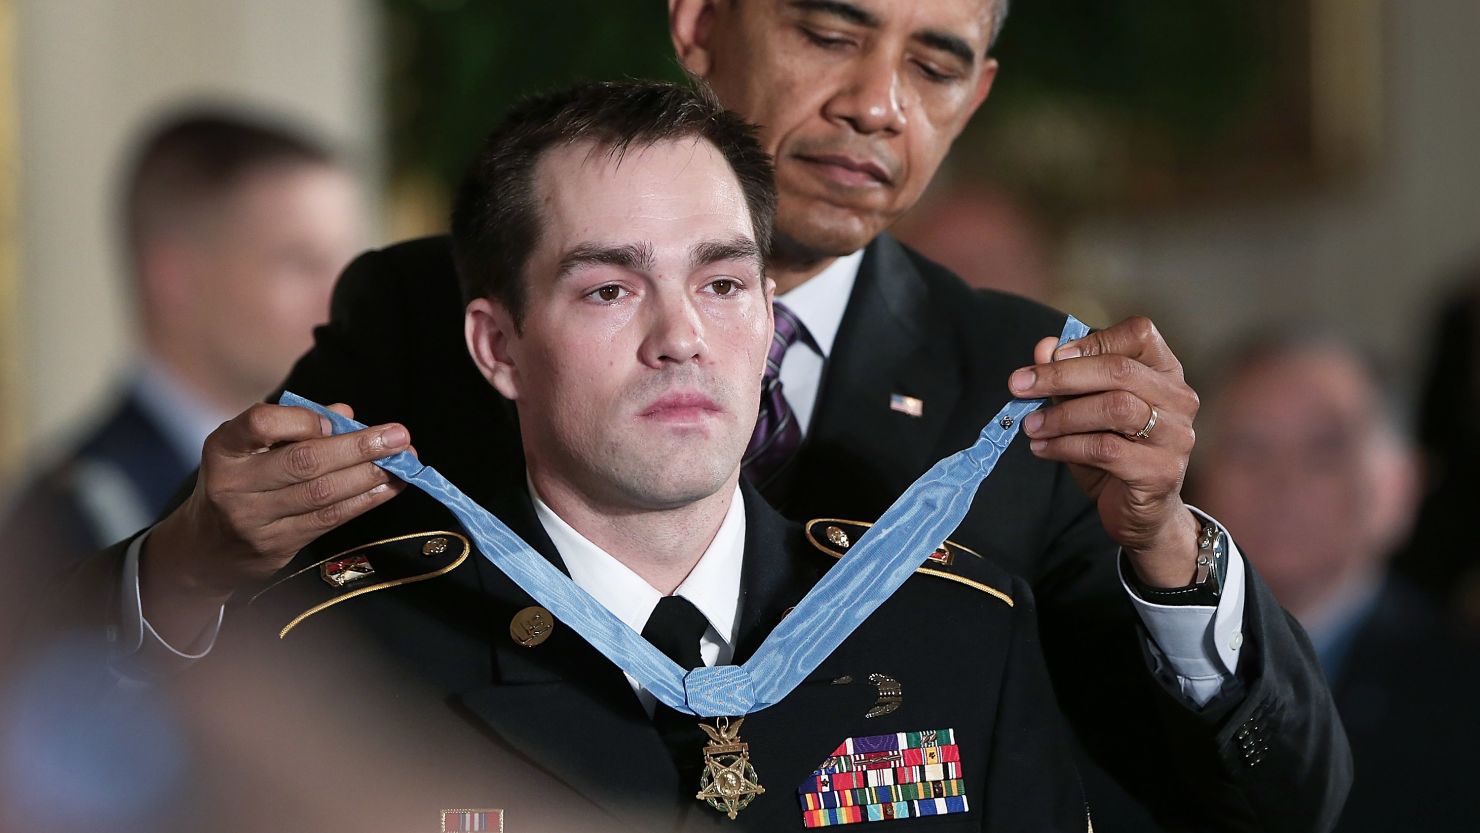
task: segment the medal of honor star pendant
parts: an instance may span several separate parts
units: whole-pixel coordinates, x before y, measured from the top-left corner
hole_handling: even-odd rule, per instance
[[[747,743],[740,741],[738,733],[745,718],[730,719],[721,717],[714,726],[702,723],[698,726],[711,738],[703,750],[705,768],[700,779],[700,789],[695,797],[734,820],[740,810],[744,809],[757,796],[765,792],[749,759]]]

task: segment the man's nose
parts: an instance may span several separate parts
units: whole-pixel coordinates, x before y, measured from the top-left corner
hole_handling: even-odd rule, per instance
[[[844,85],[827,103],[828,118],[847,123],[857,132],[865,134],[901,132],[908,124],[907,92],[900,77],[897,62],[890,56],[881,53],[863,57],[852,67]]]
[[[704,328],[702,319],[692,299],[685,297],[655,297],[648,307],[647,333],[643,343],[641,360],[649,366],[658,367],[670,363],[681,363],[701,358],[705,349]]]

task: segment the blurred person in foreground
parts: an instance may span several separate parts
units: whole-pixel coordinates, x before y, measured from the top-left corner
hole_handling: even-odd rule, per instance
[[[312,343],[312,328],[325,320],[334,279],[362,242],[356,194],[349,176],[326,148],[296,131],[247,116],[194,109],[167,119],[142,137],[123,181],[122,238],[142,344],[141,356],[115,401],[68,451],[21,490],[0,527],[8,551],[32,553],[59,566],[141,528],[157,517],[184,477],[198,464],[201,444],[216,427],[272,390],[298,355]]]
[[[1012,445],[955,536],[983,560],[1028,578],[1038,598],[1045,657],[1076,736],[1115,778],[1086,778],[1092,807],[1101,795],[1132,794],[1141,814],[1095,820],[1100,830],[1154,830],[1147,811],[1172,829],[1321,831],[1334,822],[1349,784],[1350,760],[1342,730],[1309,646],[1217,522],[1187,506],[1181,495],[1198,403],[1175,354],[1149,319],[1131,318],[1054,352],[1063,315],[1022,298],[976,289],[897,242],[886,230],[919,196],[992,86],[999,67],[989,51],[1007,15],[1003,0],[753,0],[670,0],[670,34],[681,65],[710,84],[723,104],[756,125],[776,167],[777,221],[765,268],[776,284],[777,339],[744,476],[792,520],[851,518],[854,531],[877,516],[936,461],[971,444],[1007,398],[1062,398],[1021,424],[1029,443]],[[372,429],[340,438],[255,432],[260,445],[322,443],[323,453],[288,473],[271,458],[210,441],[197,489],[137,547],[145,602],[193,580],[202,550],[216,548],[247,558],[292,551],[395,497],[394,490],[372,491],[372,460],[415,443],[425,460],[476,497],[487,493],[495,467],[518,452],[521,426],[478,371],[458,333],[465,314],[446,237],[409,242],[365,255],[349,267],[336,290],[332,319],[289,378],[288,387],[323,403],[349,403]],[[196,633],[152,623],[187,645]],[[230,507],[230,487],[256,498]],[[970,554],[951,566],[971,570]]]
[[[1201,504],[1239,529],[1242,544],[1279,599],[1306,627],[1328,677],[1352,747],[1357,777],[1338,831],[1472,831],[1480,828],[1480,798],[1472,779],[1480,769],[1480,714],[1472,700],[1480,684],[1480,651],[1453,635],[1437,601],[1388,571],[1388,560],[1412,524],[1419,488],[1419,459],[1372,362],[1336,337],[1291,329],[1255,338],[1234,355],[1206,404],[1202,456],[1193,483]]]

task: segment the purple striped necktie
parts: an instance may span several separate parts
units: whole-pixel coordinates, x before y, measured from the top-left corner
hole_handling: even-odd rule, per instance
[[[795,415],[784,397],[779,372],[786,351],[799,339],[811,344],[810,335],[798,317],[779,302],[772,302],[775,328],[763,379],[759,413],[753,434],[744,454],[742,465],[745,474],[756,488],[764,489],[794,455],[801,443],[802,432]]]

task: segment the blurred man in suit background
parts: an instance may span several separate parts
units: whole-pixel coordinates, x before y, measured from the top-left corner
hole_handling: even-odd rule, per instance
[[[143,136],[123,180],[120,220],[143,348],[139,362],[117,397],[71,447],[41,472],[16,496],[2,529],[16,551],[48,551],[47,559],[93,550],[146,525],[161,510],[183,476],[198,464],[201,444],[211,430],[270,391],[310,342],[312,327],[327,318],[328,298],[336,275],[363,242],[355,186],[328,149],[298,132],[253,117],[196,109],[168,118]]]
[[[1480,653],[1452,635],[1436,601],[1389,573],[1387,562],[1413,522],[1419,489],[1419,458],[1375,369],[1355,348],[1335,338],[1293,330],[1257,337],[1232,357],[1221,384],[1209,396],[1196,489],[1202,504],[1239,531],[1243,547],[1282,603],[1301,621],[1313,641],[1348,733],[1356,768],[1356,783],[1338,830],[1346,832],[1403,830],[1458,831],[1480,827],[1480,799],[1467,782],[1480,767],[1480,725],[1470,700],[1480,678]]]

